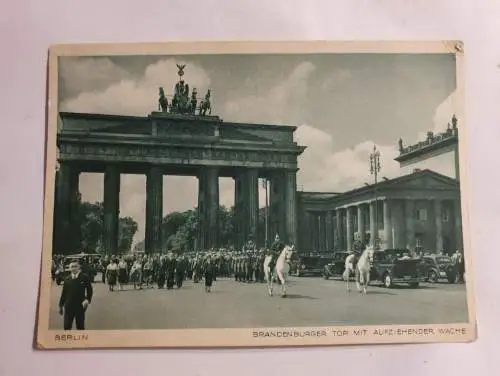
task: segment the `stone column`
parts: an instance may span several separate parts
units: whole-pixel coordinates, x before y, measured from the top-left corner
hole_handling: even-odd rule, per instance
[[[361,204],[357,206],[357,220],[358,228],[357,230],[359,235],[359,239],[363,245],[365,241],[365,236],[364,225],[365,227],[364,220],[364,206],[365,205]]]
[[[344,250],[345,248],[343,229],[343,220],[342,209],[338,208],[340,209],[336,209],[336,230],[335,232],[336,236],[334,240],[335,245],[337,250]]]
[[[79,185],[79,172],[77,169],[66,162],[62,162],[58,171],[56,173],[56,191],[54,217],[54,226],[53,242],[55,246],[55,253],[66,254],[76,253],[81,251],[80,246],[81,237],[79,223],[77,220],[77,216],[79,193],[78,187]]]
[[[434,200],[434,214],[435,218],[436,234],[436,252],[440,252],[443,248],[443,226],[442,209],[442,205],[441,200],[437,199]]]
[[[328,251],[332,251],[334,250],[333,243],[333,213],[330,209],[326,214],[326,250]]]
[[[79,176],[81,172],[74,168],[71,174],[69,183],[70,193],[70,238],[68,244],[71,250],[71,253],[78,253],[83,251],[82,247],[81,239],[82,241],[81,232],[81,224],[79,221],[78,214],[80,197],[79,188]]]
[[[313,224],[314,226],[313,220],[314,216],[312,212],[307,212],[307,230],[308,228],[307,237],[307,247],[302,251],[305,251],[310,252],[314,247],[314,242],[313,233],[314,229]]]
[[[324,242],[325,238],[324,223],[324,218],[322,213],[320,212],[317,217],[318,233],[318,251],[324,251]]]
[[[207,240],[207,248],[216,248],[218,245],[219,223],[218,218],[219,220],[219,182],[218,169],[209,166],[205,171],[205,175],[206,183],[205,188],[206,202],[205,200],[206,215],[205,230],[207,234],[206,238]]]
[[[415,251],[415,237],[414,224],[415,222],[414,201],[408,198],[405,202],[405,221],[406,229],[405,227],[406,239],[406,247],[408,247],[410,251]]]
[[[375,204],[376,206],[376,201],[373,201],[369,203],[369,207],[370,225],[370,243],[373,247],[375,245],[375,241],[377,237],[377,232],[378,232],[377,228],[375,211],[376,209]]]
[[[163,175],[159,166],[152,166],[147,173],[146,178],[146,215],[145,238],[145,252],[148,254],[157,253],[162,251],[162,231],[163,209]]]
[[[386,198],[383,202],[383,217],[384,233],[384,237],[385,247],[390,249],[394,247],[393,244],[392,234],[391,213],[391,207],[390,203]]]
[[[270,217],[270,234],[269,234],[271,242],[273,241],[277,233],[283,241],[286,234],[285,225],[285,196],[284,192],[285,188],[284,176],[284,172],[282,171],[274,174],[270,179]]]
[[[353,208],[349,207],[347,208],[346,209],[346,228],[347,250],[352,250],[353,240],[353,226],[352,209]]]
[[[319,217],[319,213],[317,212],[313,212],[313,230],[312,234],[313,238],[313,244],[312,251],[317,252],[320,248],[320,234]]]
[[[246,233],[245,243],[252,234],[253,239],[256,244],[258,243],[258,213],[259,209],[258,190],[258,170],[253,168],[245,170],[245,181],[243,187],[245,191],[244,201],[245,199],[246,216],[245,220],[246,224],[245,235]]]
[[[234,198],[235,206],[235,231],[234,246],[237,251],[241,250],[244,243],[243,216],[245,212],[244,210],[243,187],[243,178],[242,173],[238,173],[234,178],[235,188],[235,200]]]
[[[205,250],[207,247],[207,243],[206,218],[206,179],[204,171],[199,171],[197,176],[198,180],[198,219],[197,242],[197,250]],[[235,207],[237,206],[235,200]]]
[[[104,205],[103,244],[104,252],[107,254],[116,254],[118,250],[119,209],[120,183],[120,172],[117,165],[108,165],[105,170],[104,177],[104,200],[103,207]]]
[[[296,244],[297,240],[296,197],[297,186],[296,179],[296,171],[287,171],[286,174],[285,204],[286,236],[286,241],[292,244]]]
[[[462,222],[461,205],[460,198],[453,200],[454,210],[454,221],[455,229],[454,229],[456,242],[456,248],[461,251],[463,251],[463,241]]]

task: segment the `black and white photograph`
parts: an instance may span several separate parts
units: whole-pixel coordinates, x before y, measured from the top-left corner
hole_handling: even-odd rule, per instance
[[[44,348],[93,347],[185,347],[284,346],[340,344],[471,341],[476,337],[470,249],[467,234],[467,176],[461,131],[466,126],[460,68],[463,46],[460,42],[392,43],[219,43],[143,45],[77,45],[55,46],[50,52],[43,260],[39,304],[37,344]]]

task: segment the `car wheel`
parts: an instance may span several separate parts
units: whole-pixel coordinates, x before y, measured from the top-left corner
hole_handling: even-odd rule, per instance
[[[429,273],[428,280],[431,283],[436,283],[438,280],[438,276],[436,272],[434,271],[432,271]]]
[[[392,278],[389,273],[386,273],[384,277],[384,287],[389,288],[393,287],[392,286]]]
[[[409,287],[412,288],[418,288],[419,284],[419,282],[411,282],[413,283],[409,283]]]

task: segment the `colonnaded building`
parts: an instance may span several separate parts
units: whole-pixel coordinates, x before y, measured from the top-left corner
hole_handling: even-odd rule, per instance
[[[299,244],[301,249],[323,252],[334,250],[351,250],[355,240],[363,240],[366,245],[371,241],[373,234],[378,235],[381,248],[406,248],[412,251],[439,251],[452,252],[458,249],[462,250],[462,235],[459,184],[456,180],[430,170],[415,170],[413,173],[341,193],[311,192],[298,192]]]

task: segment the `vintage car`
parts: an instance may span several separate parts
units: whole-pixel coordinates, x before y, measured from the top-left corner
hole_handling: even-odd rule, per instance
[[[323,274],[323,278],[326,279],[340,277],[343,275],[345,268],[345,261],[349,253],[346,251],[339,251],[334,253],[332,261],[324,266]]]
[[[409,253],[409,251],[404,249],[385,249],[387,250],[375,251],[373,263],[370,273],[370,281],[381,281],[386,288],[390,288],[397,284],[407,284],[411,287],[415,288],[419,286],[419,283],[425,280],[421,275],[419,266],[421,261],[417,258],[413,258],[404,255]]]
[[[443,255],[424,255],[422,259],[423,272],[422,273],[425,277],[426,281],[431,283],[435,283],[442,279],[446,280],[450,283],[455,283],[457,274],[455,266],[451,257]]]
[[[330,263],[333,259],[332,255],[312,254],[306,255],[302,254],[298,255],[291,270],[293,275],[299,277],[307,275],[322,275],[326,264]]]

